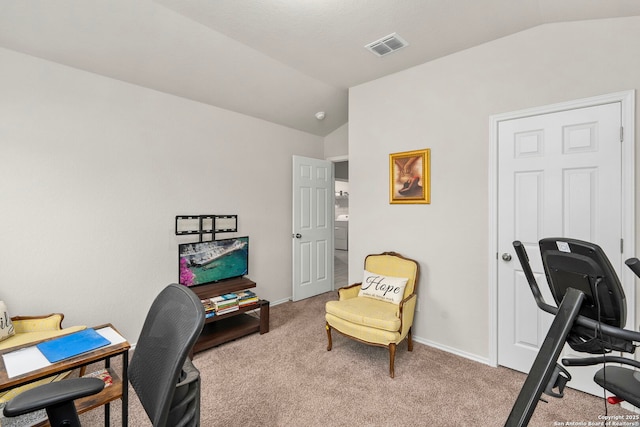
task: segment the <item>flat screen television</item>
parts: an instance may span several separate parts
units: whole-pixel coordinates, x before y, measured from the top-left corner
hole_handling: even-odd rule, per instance
[[[249,237],[237,237],[212,241],[193,243],[179,244],[179,283],[190,287],[245,276],[248,272]]]

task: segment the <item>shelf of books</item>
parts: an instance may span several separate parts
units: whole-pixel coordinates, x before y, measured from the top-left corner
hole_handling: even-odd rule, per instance
[[[199,338],[193,348],[193,353],[198,352],[256,332],[263,334],[269,332],[269,301],[262,300],[252,291],[248,289],[242,289],[242,286],[255,287],[255,283],[247,279],[242,279],[234,284],[229,284],[223,287],[212,286],[208,289],[198,289],[197,293],[205,309],[205,324]],[[223,288],[226,293],[218,294]]]
[[[216,316],[220,316],[240,310],[242,308],[249,308],[253,306],[257,307],[259,299],[253,291],[247,290],[236,293],[230,293],[201,300],[205,309],[205,317],[208,319]]]

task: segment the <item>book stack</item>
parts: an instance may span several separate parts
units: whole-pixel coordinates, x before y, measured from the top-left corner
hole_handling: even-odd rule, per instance
[[[249,290],[245,290],[245,291],[240,292],[237,294],[239,306],[241,307],[245,307],[249,305],[256,304],[259,300],[258,296],[253,292]]]
[[[215,304],[210,300],[212,299],[205,299],[201,301],[205,310],[205,318],[209,318],[215,316],[216,313],[215,308]]]
[[[237,295],[233,293],[222,295],[211,298],[212,303],[215,305],[215,309],[216,315],[220,315],[228,313],[235,311],[239,309],[238,299]]]
[[[105,383],[105,387],[107,387],[113,384],[113,380],[108,370],[107,369],[103,369],[84,375],[83,377],[95,378],[99,378],[100,379]]]

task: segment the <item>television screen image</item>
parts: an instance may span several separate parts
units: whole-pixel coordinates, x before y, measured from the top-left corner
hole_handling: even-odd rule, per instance
[[[195,286],[243,276],[248,274],[248,262],[249,240],[248,236],[204,242],[179,244],[179,283],[186,286]]]

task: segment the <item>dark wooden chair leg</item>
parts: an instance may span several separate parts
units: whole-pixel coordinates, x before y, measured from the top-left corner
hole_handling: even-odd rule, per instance
[[[332,347],[332,343],[331,328],[329,324],[327,322],[325,326],[326,327],[328,342],[327,351],[331,351]]]
[[[389,344],[390,364],[390,377],[393,378],[395,374],[394,369],[395,357],[396,349],[396,345],[395,343],[391,343]]]
[[[413,351],[412,331],[412,330],[410,327],[408,334],[408,351]]]

